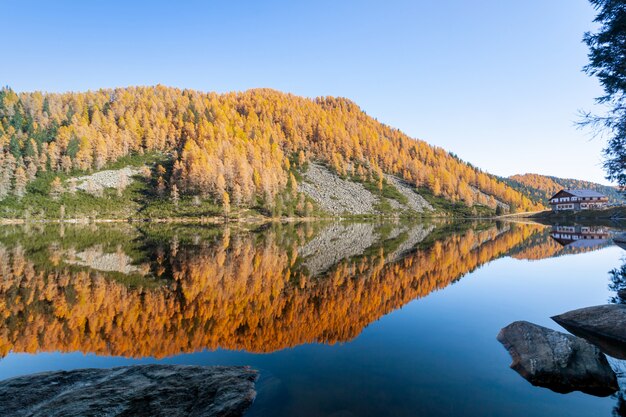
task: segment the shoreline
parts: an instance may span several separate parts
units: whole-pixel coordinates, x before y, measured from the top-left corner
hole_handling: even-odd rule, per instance
[[[616,207],[611,209],[579,212],[555,212],[547,210],[508,214],[497,216],[474,216],[470,217],[439,213],[435,215],[413,216],[365,215],[290,217],[245,216],[240,217],[234,216],[230,217],[222,216],[192,217],[140,218],[129,217],[125,218],[69,218],[65,219],[53,218],[10,218],[0,219],[0,225],[30,224],[34,223],[47,224],[81,224],[104,223],[152,223],[175,224],[210,224],[217,225],[233,223],[255,224],[311,222],[320,221],[409,221],[448,220],[470,221],[485,220],[493,221],[502,220],[522,220],[543,221],[547,220],[560,221],[626,220],[626,207]]]
[[[212,224],[217,225],[233,223],[259,224],[274,223],[287,223],[329,221],[413,221],[444,220],[472,221],[485,220],[493,221],[520,218],[530,219],[530,216],[516,215],[484,217],[466,217],[450,215],[440,215],[436,216],[413,217],[391,216],[340,216],[318,217],[265,217],[261,216],[233,217],[214,216],[208,217],[182,217],[160,218],[70,218],[66,219],[50,218],[14,218],[0,219],[0,225],[35,224],[82,224],[105,223],[152,223],[175,224]]]

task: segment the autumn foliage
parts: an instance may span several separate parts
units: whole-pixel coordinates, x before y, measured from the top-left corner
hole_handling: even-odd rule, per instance
[[[170,155],[172,165],[163,176],[161,186],[170,190],[176,187],[174,195],[193,195],[237,206],[245,206],[262,201],[271,207],[277,195],[296,185],[290,181],[290,173],[305,166],[307,161],[314,160],[326,163],[339,174],[380,182],[383,172],[400,176],[416,186],[427,188],[435,195],[471,206],[477,203],[495,208],[497,199],[519,210],[537,209],[538,205],[496,178],[464,162],[442,149],[414,139],[369,117],[355,104],[347,99],[328,97],[309,99],[266,89],[252,90],[240,93],[216,94],[156,86],[152,87],[135,87],[64,94],[16,93],[9,89],[0,90],[0,199],[10,194],[22,195],[28,183],[45,171],[66,172],[98,170],[124,156],[156,151]]]
[[[347,341],[357,336],[369,323],[415,299],[445,287],[481,265],[508,253],[533,237],[541,236],[542,227],[534,225],[508,225],[502,228],[492,227],[485,230],[449,234],[401,256],[382,246],[366,255],[342,260],[321,276],[312,276],[299,264],[298,246],[304,244],[314,232],[304,227],[295,229],[296,241],[286,247],[281,234],[271,230],[260,236],[253,233],[231,233],[228,229],[216,239],[191,245],[181,244],[175,239],[154,248],[146,258],[151,260],[148,270],[162,283],[157,286],[127,286],[103,272],[87,268],[77,268],[65,262],[56,245],[41,249],[44,256],[31,259],[19,242],[0,246],[0,352],[77,351],[136,357],[149,356],[161,357],[206,349],[242,349],[255,352],[269,352],[306,343],[333,343]]]
[[[509,178],[530,188],[535,189],[541,192],[541,197],[546,198],[546,199],[552,196],[564,188],[563,186],[550,177],[537,174],[525,174],[521,175],[514,175]]]
[[[529,173],[531,174],[513,175],[506,180],[512,186],[532,199],[538,201],[548,204],[550,198],[559,191],[563,189],[589,189],[597,191],[605,195],[609,198],[610,203],[615,203],[624,204],[624,196],[617,187],[608,186],[592,182],[581,180],[548,176]]]

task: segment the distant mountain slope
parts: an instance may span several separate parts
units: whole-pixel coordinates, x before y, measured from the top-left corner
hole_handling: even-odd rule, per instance
[[[387,184],[385,174],[404,179],[409,184],[455,204],[487,206],[494,210],[500,202],[515,210],[536,210],[538,205],[494,176],[483,172],[442,149],[411,138],[365,114],[356,104],[344,98],[323,97],[310,99],[267,89],[221,94],[156,86],[119,88],[78,93],[52,94],[38,92],[18,94],[7,88],[0,89],[0,199],[19,199],[31,192],[50,193],[55,201],[62,201],[69,177],[109,167],[122,159],[156,152],[167,156],[148,176],[149,194],[153,199],[174,200],[177,206],[188,201],[214,203],[229,210],[233,207],[257,208],[265,213],[279,214],[291,206],[298,215],[305,203],[298,191],[299,176],[311,161],[323,163],[343,178],[371,185],[383,194]]]
[[[550,197],[562,189],[589,189],[597,191],[609,197],[609,203],[618,204],[622,204],[626,202],[624,195],[619,192],[617,188],[588,181],[535,174],[524,174],[520,175],[514,175],[508,178],[502,179],[513,187],[532,199],[547,205]]]

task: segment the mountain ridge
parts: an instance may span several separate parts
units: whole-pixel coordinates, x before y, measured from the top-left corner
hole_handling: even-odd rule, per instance
[[[331,97],[305,98],[269,89],[258,89],[221,94],[157,86],[151,87],[132,87],[73,93],[15,93],[7,87],[0,91],[0,207],[7,204],[15,214],[40,198],[34,206],[49,205],[54,213],[62,204],[66,209],[80,205],[68,192],[72,178],[120,164],[122,160],[160,154],[147,168],[142,193],[149,200],[173,203],[174,207],[207,204],[210,213],[229,213],[233,209],[252,209],[274,217],[286,214],[306,215],[310,198],[298,191],[300,181],[310,162],[323,163],[337,176],[362,184],[378,196],[383,206],[388,203],[383,194],[397,195],[398,190],[386,183],[387,174],[400,178],[419,192],[440,200],[445,212],[465,208],[474,213],[481,207],[495,213],[497,207],[513,211],[535,210],[542,207],[496,177],[476,168],[443,149],[413,138],[368,116],[352,100]],[[111,199],[110,192],[95,197]]]
[[[550,197],[562,189],[592,189],[608,196],[610,204],[622,204],[626,203],[626,199],[617,187],[605,185],[589,181],[530,173],[525,174],[517,174],[503,179],[507,183],[535,201],[537,201],[547,205]]]

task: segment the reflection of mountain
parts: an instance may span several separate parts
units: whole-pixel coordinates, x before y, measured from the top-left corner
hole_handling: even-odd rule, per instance
[[[317,232],[313,225],[271,227],[259,233],[212,229],[204,235],[179,229],[165,237],[163,232],[121,230],[99,234],[95,243],[66,226],[64,239],[49,231],[20,237],[19,233],[2,233],[0,251],[0,352],[77,351],[126,356],[165,356],[204,349],[222,348],[266,352],[311,342],[332,343],[347,341],[357,336],[369,323],[415,299],[445,287],[482,264],[515,250],[530,239],[545,235],[542,226],[507,224],[500,227],[493,225],[476,230],[464,228],[455,232],[455,225],[433,226],[330,225]],[[92,254],[78,263],[64,262],[65,253]],[[368,239],[357,252],[350,251],[354,241]],[[325,250],[334,250],[332,257]]]
[[[361,255],[382,238],[376,231],[375,223],[343,224],[331,224],[298,250],[298,255],[304,259],[304,264],[311,275],[318,275],[326,271],[341,260]],[[404,226],[397,226],[384,235],[384,240],[388,242],[396,242],[398,246],[392,249],[387,245],[386,257],[387,261],[392,261],[403,255],[405,251],[412,249],[418,243],[424,240],[433,229],[433,225],[413,225],[412,227]]]

